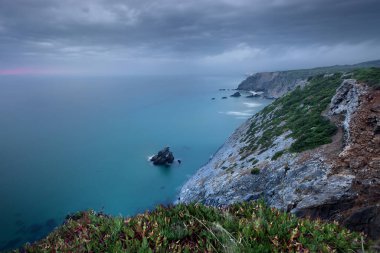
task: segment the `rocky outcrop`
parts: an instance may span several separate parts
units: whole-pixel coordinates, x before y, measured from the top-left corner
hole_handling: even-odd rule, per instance
[[[291,71],[286,71],[282,72],[267,72],[257,73],[249,77],[241,83],[239,84],[238,89],[241,90],[260,92],[263,92],[263,96],[267,98],[277,98],[292,90],[296,87],[305,85],[309,76],[307,72],[303,73],[293,73],[293,75]]]
[[[231,97],[240,97],[241,96],[240,92],[236,92],[233,94],[229,96]]]
[[[380,137],[378,127],[380,120],[380,111],[378,107],[380,103],[380,91],[374,91],[365,85],[351,79],[342,81],[324,115],[338,126],[338,130],[331,143],[311,150],[298,153],[282,152],[290,147],[295,141],[291,136],[291,130],[276,137],[270,147],[261,147],[252,152],[247,153],[245,147],[250,145],[247,139],[247,134],[252,127],[266,120],[275,118],[275,113],[263,114],[257,114],[238,128],[207,164],[198,170],[196,174],[185,183],[180,192],[178,201],[183,203],[198,202],[215,206],[222,206],[242,201],[254,200],[263,198],[270,206],[289,211],[301,216],[311,216],[337,220],[349,227],[367,232],[371,237],[376,239],[380,237],[379,212],[375,213],[380,204]],[[262,136],[264,131],[258,131],[254,135]]]
[[[331,117],[335,115],[343,115],[345,119],[341,123],[344,129],[345,137],[345,144],[348,144],[350,141],[350,133],[349,129],[352,115],[353,115],[359,105],[360,101],[360,97],[366,92],[365,86],[358,85],[354,79],[349,79],[344,81],[338,89],[331,102],[328,114]]]
[[[173,154],[169,149],[169,147],[165,147],[165,148],[158,152],[159,153],[151,158],[150,157],[150,161],[152,161],[154,165],[163,165],[172,164],[174,160],[174,158]]]
[[[260,95],[258,94],[251,94],[245,97],[247,98],[251,98],[260,97]]]

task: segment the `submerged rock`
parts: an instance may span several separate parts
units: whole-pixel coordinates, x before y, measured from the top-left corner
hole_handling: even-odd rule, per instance
[[[154,156],[149,160],[152,161],[154,165],[161,165],[172,164],[174,160],[174,158],[173,154],[169,149],[169,147],[165,147],[165,148],[158,152],[158,154]]]
[[[227,97],[223,96],[222,99],[227,99]]]

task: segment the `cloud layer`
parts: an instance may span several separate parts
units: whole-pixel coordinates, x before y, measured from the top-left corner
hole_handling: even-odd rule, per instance
[[[174,73],[201,74],[233,74],[267,70],[298,68],[332,64],[351,63],[380,58],[380,35],[378,31],[380,23],[380,2],[376,0],[316,0],[312,1],[298,0],[198,0],[188,1],[166,0],[132,0],[128,1],[114,0],[65,0],[0,0],[0,69],[7,70],[26,68],[39,69],[48,73],[119,74],[170,74]]]

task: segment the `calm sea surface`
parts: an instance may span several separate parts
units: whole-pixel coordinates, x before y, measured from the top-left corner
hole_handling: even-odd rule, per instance
[[[148,77],[74,77],[0,77],[0,250],[17,247],[26,242],[40,239],[61,223],[67,214],[84,209],[93,209],[115,215],[132,215],[151,208],[160,203],[170,203],[174,201],[180,187],[224,142],[234,129],[250,116],[271,101],[259,98],[220,98],[231,95],[234,91],[219,91],[219,88],[235,88],[242,77],[228,77],[152,76]],[[164,146],[170,146],[176,158],[182,160],[181,164],[174,164],[170,168],[154,167],[146,160]]]

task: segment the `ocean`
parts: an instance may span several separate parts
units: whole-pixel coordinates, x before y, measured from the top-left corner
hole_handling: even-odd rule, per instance
[[[154,208],[157,204],[169,204],[174,201],[182,184],[201,166],[207,162],[228,137],[241,123],[271,102],[262,98],[246,98],[244,93],[240,98],[229,97],[243,77],[229,76],[212,77],[200,76],[139,76],[115,77],[0,76],[0,250],[18,247],[26,242],[32,242],[45,236],[63,221],[66,215],[80,210],[93,209],[114,215],[128,216]],[[155,167],[148,161],[148,157],[156,153],[165,146],[169,146],[176,159],[182,160],[181,164],[175,163],[169,167]]]

